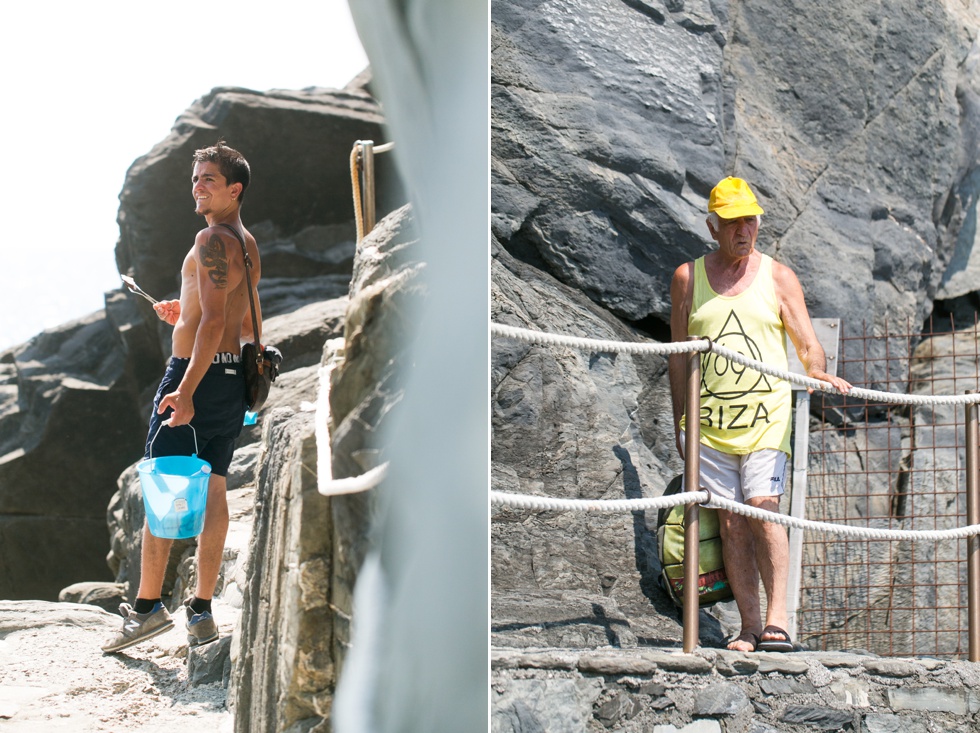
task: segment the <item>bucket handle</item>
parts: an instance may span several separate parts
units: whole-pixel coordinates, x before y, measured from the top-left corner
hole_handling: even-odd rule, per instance
[[[160,431],[166,424],[165,422],[161,422],[156,432],[150,442],[149,457],[152,460],[152,452],[153,444]],[[193,456],[198,456],[198,446],[196,434],[196,430],[188,422],[187,427],[190,427],[194,435],[195,451]],[[167,427],[171,427],[168,424]]]

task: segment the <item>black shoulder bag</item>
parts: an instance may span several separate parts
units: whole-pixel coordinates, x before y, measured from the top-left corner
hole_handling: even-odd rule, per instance
[[[259,341],[259,333],[253,292],[250,275],[252,263],[242,236],[235,228],[227,224],[220,224],[231,231],[241,244],[245,266],[245,273],[252,318],[254,343],[246,343],[242,348],[241,354],[246,388],[246,400],[250,411],[257,411],[263,406],[267,398],[271,385],[278,376],[283,357],[280,351],[272,346],[262,347]]]

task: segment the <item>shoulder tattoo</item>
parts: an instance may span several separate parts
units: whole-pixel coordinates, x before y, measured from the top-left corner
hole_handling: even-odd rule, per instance
[[[218,234],[212,234],[206,243],[200,246],[199,258],[202,264],[208,270],[208,275],[215,287],[222,289],[227,288],[228,272],[229,266],[224,242]]]

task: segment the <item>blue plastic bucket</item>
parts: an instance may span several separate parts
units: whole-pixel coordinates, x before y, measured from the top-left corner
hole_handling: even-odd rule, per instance
[[[172,456],[152,457],[152,446],[156,433],[150,446],[150,457],[137,464],[147,522],[150,533],[157,537],[172,539],[187,539],[199,535],[203,529],[211,467],[209,463],[197,457],[196,451],[192,456]],[[195,431],[195,452],[197,444]]]

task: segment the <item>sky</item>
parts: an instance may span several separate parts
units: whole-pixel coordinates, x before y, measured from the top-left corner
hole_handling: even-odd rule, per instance
[[[217,5],[174,0],[159,2],[56,0],[52,2],[8,3],[0,13],[0,86],[5,97],[0,115],[0,138],[4,143],[0,196],[4,233],[0,246],[0,351],[28,340],[33,335],[103,308],[105,292],[121,287],[114,260],[119,196],[129,165],[168,135],[174,120],[196,100],[217,86],[238,86],[257,90],[344,86],[368,65],[345,0],[278,0],[274,3],[245,0]]]

